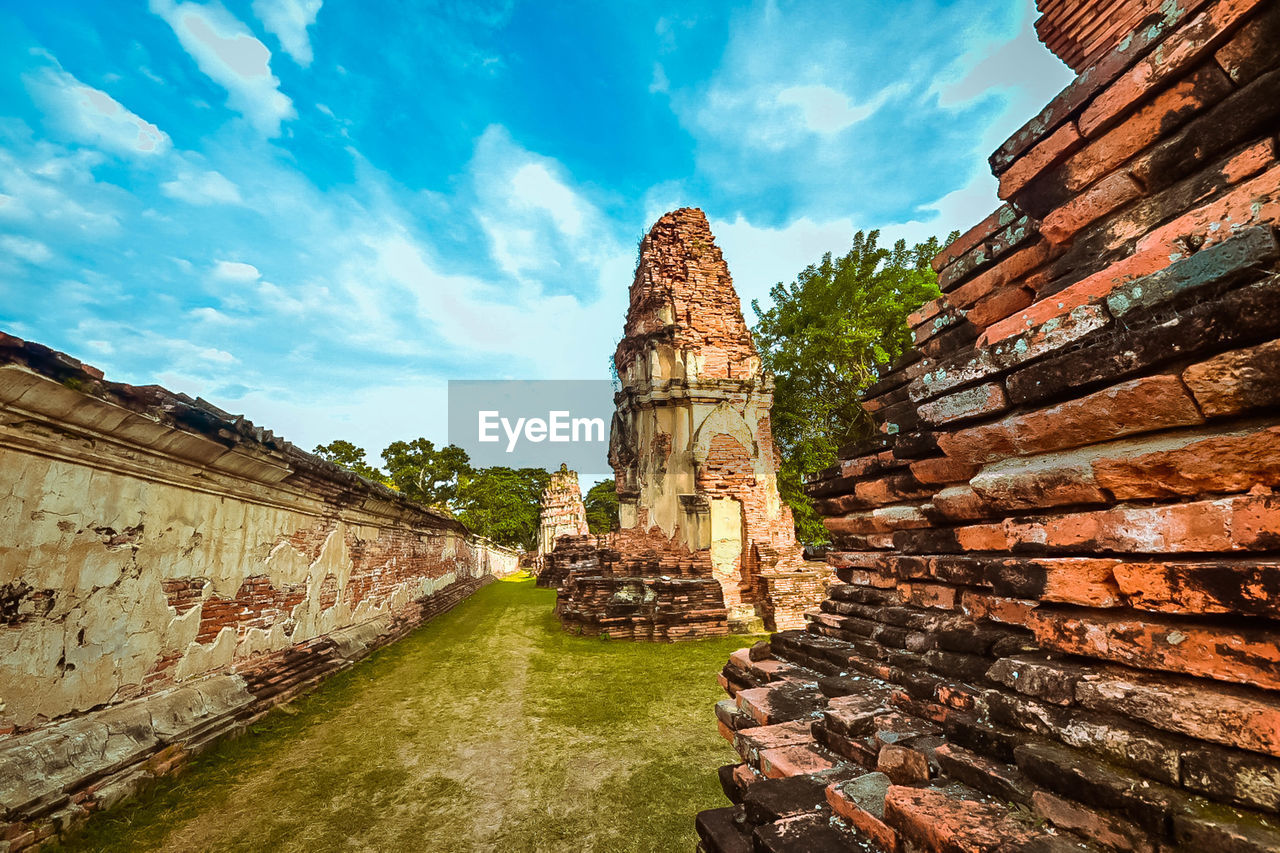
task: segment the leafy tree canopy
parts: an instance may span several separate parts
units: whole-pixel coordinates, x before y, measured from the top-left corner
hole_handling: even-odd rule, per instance
[[[458,490],[456,504],[457,515],[473,532],[507,546],[531,549],[535,546],[538,528],[541,496],[550,481],[550,473],[542,469],[529,468],[513,469],[506,467],[493,467],[478,470],[461,484]]]
[[[365,450],[348,441],[342,440],[336,440],[326,445],[319,445],[312,451],[318,456],[354,472],[363,477],[378,483],[387,484],[388,480],[385,474],[367,463]]]
[[[610,532],[618,526],[618,499],[615,480],[611,478],[597,483],[589,489],[584,498],[588,527],[593,534],[601,534]]]
[[[412,499],[429,506],[449,508],[457,498],[459,488],[474,474],[467,452],[453,444],[437,450],[432,442],[423,437],[409,441],[395,441],[381,453],[392,486]]]
[[[938,294],[937,278],[929,263],[942,247],[936,237],[909,248],[901,239],[890,249],[878,245],[879,231],[856,232],[850,252],[836,259],[827,252],[818,263],[808,267],[790,284],[779,283],[771,289],[772,306],[762,311],[758,301],[751,303],[758,320],[753,332],[765,368],[776,377],[772,426],[783,460],[779,476],[779,492],[794,510],[801,540],[815,544],[829,540],[803,489],[804,478],[834,463],[839,446],[869,436],[875,424],[859,403],[861,392],[874,382],[878,371],[898,357],[911,343],[906,317]]]

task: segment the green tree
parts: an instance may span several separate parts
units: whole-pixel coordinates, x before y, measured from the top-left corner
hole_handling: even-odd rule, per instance
[[[937,278],[929,263],[942,247],[935,237],[909,248],[901,239],[890,249],[878,246],[879,231],[856,233],[850,252],[834,260],[830,253],[801,272],[792,284],[779,283],[771,289],[772,306],[763,311],[756,300],[751,304],[758,320],[753,332],[765,368],[776,378],[772,426],[783,460],[779,475],[779,493],[794,509],[800,539],[815,544],[829,540],[803,489],[804,478],[834,463],[839,446],[869,436],[875,425],[860,403],[860,394],[876,380],[877,373],[896,358],[912,343],[906,317],[938,294]]]
[[[432,507],[449,508],[457,497],[460,486],[473,474],[468,455],[464,450],[454,445],[436,449],[434,443],[424,438],[419,438],[412,441],[396,441],[383,450],[381,454],[392,486],[411,499]]]
[[[336,440],[326,445],[318,445],[312,452],[318,456],[354,472],[367,479],[387,485],[388,479],[382,471],[368,464],[366,460],[366,451],[350,442],[345,440]]]
[[[584,498],[587,522],[590,530],[593,534],[601,534],[610,532],[618,526],[618,499],[615,480],[611,478],[596,484],[590,488]]]
[[[532,549],[535,545],[538,528],[541,496],[550,481],[550,474],[542,469],[525,468],[515,469],[500,466],[477,470],[460,484],[455,505],[458,518],[474,532],[504,545]]]

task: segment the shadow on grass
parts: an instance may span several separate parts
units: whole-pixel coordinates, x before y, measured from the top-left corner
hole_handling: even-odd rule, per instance
[[[639,851],[693,849],[693,813],[724,804],[714,768],[737,758],[717,733],[711,705],[722,695],[714,677],[731,651],[756,639],[741,637],[659,645],[572,636],[563,632],[552,612],[555,594],[524,580],[489,585],[455,608],[254,725],[249,731],[196,758],[181,776],[160,781],[126,804],[98,816],[59,850],[274,850],[313,853],[330,850],[546,850]]]

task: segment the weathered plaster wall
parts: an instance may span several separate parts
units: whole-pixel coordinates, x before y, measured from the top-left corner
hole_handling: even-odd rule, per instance
[[[515,571],[518,554],[480,541],[447,514],[431,511],[296,449],[240,419],[156,387],[134,388],[105,382],[98,371],[44,348],[0,334],[0,804],[12,819],[39,815],[22,809],[22,792],[41,789],[43,773],[73,794],[80,778],[100,773],[120,756],[92,745],[60,772],[25,752],[40,742],[55,754],[68,742],[57,734],[70,726],[84,742],[87,721],[126,707],[168,707],[174,695],[219,695],[214,705],[226,713],[247,714],[279,697],[273,684],[307,682],[316,654],[329,661],[323,672],[396,635],[486,580]],[[134,757],[169,744],[159,734],[126,751]],[[187,724],[206,716],[192,711]]]

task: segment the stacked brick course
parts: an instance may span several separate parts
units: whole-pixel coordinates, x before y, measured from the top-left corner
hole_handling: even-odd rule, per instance
[[[802,630],[777,633],[769,644],[733,655],[721,678],[731,697],[716,708],[722,731],[745,760],[721,774],[734,806],[698,816],[704,850],[1175,850],[1259,853],[1280,850],[1280,496],[1280,250],[1275,231],[1279,211],[1280,5],[1256,0],[1181,0],[1119,41],[990,159],[1007,204],[944,250],[935,261],[944,294],[913,317],[917,346],[867,394],[881,428],[876,440],[849,451],[810,486],[836,544],[829,558],[841,580]],[[1063,3],[1062,11],[1088,16],[1098,3]]]
[[[537,546],[537,586],[559,587],[564,577],[566,560],[562,560],[559,568],[552,569],[547,558],[561,536],[584,537],[589,533],[585,508],[576,472],[570,470],[563,463],[558,471],[552,472],[550,481],[541,498],[539,528]]]
[[[731,625],[782,628],[802,625],[802,611],[823,598],[829,569],[803,561],[790,510],[779,498],[775,482],[779,460],[770,429],[771,381],[763,372],[726,265],[702,211],[684,208],[663,216],[645,237],[631,291],[624,336],[614,353],[620,383],[609,457],[617,479],[620,525],[596,558],[582,561],[579,542],[566,543],[572,554],[551,556],[553,564],[578,563],[561,584],[558,612],[567,627],[586,633],[652,639],[669,639],[724,634]]]

